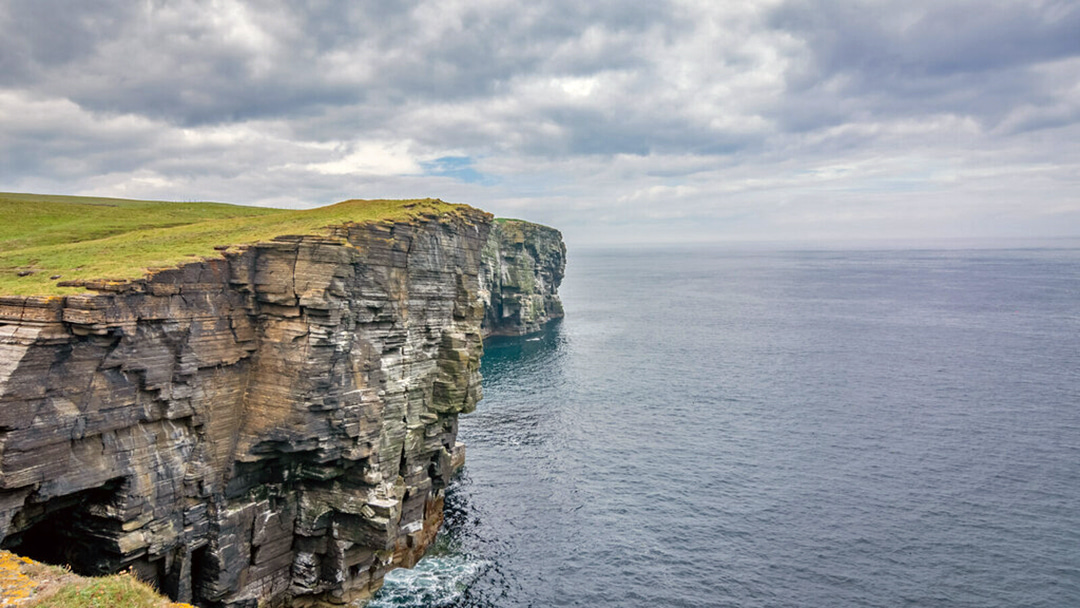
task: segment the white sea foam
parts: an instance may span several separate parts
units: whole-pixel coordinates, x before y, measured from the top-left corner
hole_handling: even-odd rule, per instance
[[[453,556],[431,556],[423,558],[413,569],[398,569],[393,571],[386,577],[384,585],[366,608],[416,607],[431,607],[450,606],[459,600],[470,584],[492,566],[489,561]]]

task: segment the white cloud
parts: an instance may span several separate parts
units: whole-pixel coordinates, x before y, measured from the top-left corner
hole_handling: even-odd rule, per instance
[[[345,147],[350,151],[345,155],[335,154],[336,158],[323,162],[306,164],[303,168],[325,175],[385,175],[389,176],[417,174],[423,172],[420,162],[409,153],[407,142],[390,143],[384,142],[358,142]]]
[[[1080,42],[1080,7],[1064,2],[877,2],[840,4],[814,0],[623,2],[418,0],[410,3],[210,0],[82,5],[50,0],[11,0],[0,9],[0,189],[308,207],[353,197],[436,196],[560,226],[572,241],[660,240],[1029,233],[1058,234],[1080,231]],[[443,157],[461,158],[470,173],[424,171]]]

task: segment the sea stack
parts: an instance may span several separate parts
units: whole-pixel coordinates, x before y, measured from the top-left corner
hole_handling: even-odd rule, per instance
[[[548,323],[563,316],[563,307],[557,291],[564,275],[566,252],[561,233],[556,229],[524,221],[496,218],[484,250],[480,281],[481,295],[485,303],[485,313],[482,326],[483,335],[523,335],[539,331]]]

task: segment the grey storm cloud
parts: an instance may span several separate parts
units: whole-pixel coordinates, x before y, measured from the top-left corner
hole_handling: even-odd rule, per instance
[[[457,100],[490,95],[518,74],[548,71],[570,74],[634,66],[635,36],[665,19],[662,3],[633,8],[613,2],[566,2],[539,4],[526,10],[509,3],[479,4],[444,16],[435,2],[323,2],[310,9],[307,2],[209,2],[181,1],[57,2],[46,0],[14,0],[3,7],[4,39],[0,44],[4,81],[64,96],[93,111],[140,113],[188,126],[315,111],[326,106]],[[560,47],[597,27],[621,34],[619,42],[591,52],[560,53]]]
[[[526,3],[505,0],[317,1],[258,0],[8,0],[0,5],[0,189],[174,199],[205,199],[300,208],[356,196],[438,196],[559,225],[580,241],[1074,233],[1080,221],[1080,35],[1080,7],[1069,1],[674,0],[653,2],[552,0]]]
[[[992,128],[1022,104],[1051,105],[1056,102],[1054,75],[1031,68],[1080,56],[1080,5],[1070,1],[1024,2],[983,0],[941,2],[853,3],[806,0],[786,3],[771,14],[770,24],[805,41],[809,54],[801,65],[789,73],[789,103],[782,106],[785,111],[801,96],[843,102],[829,105],[837,110],[821,113],[828,122],[843,121],[851,110],[892,115],[949,112],[972,115]],[[795,113],[787,115],[803,119],[801,128],[813,128],[813,118]]]

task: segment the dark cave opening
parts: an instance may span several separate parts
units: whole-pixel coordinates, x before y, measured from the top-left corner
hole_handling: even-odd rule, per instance
[[[191,567],[192,603],[198,605],[206,605],[210,603],[206,597],[208,590],[204,588],[204,579],[212,575],[216,569],[211,561],[210,552],[210,548],[207,544],[191,552]]]
[[[113,502],[124,480],[119,478],[110,481],[100,487],[50,499],[44,502],[28,504],[16,517],[13,523],[17,531],[5,537],[0,547],[43,563],[70,567],[78,575],[97,576],[117,572],[121,565],[120,555],[104,550],[115,536],[116,521],[102,516],[107,506]]]

